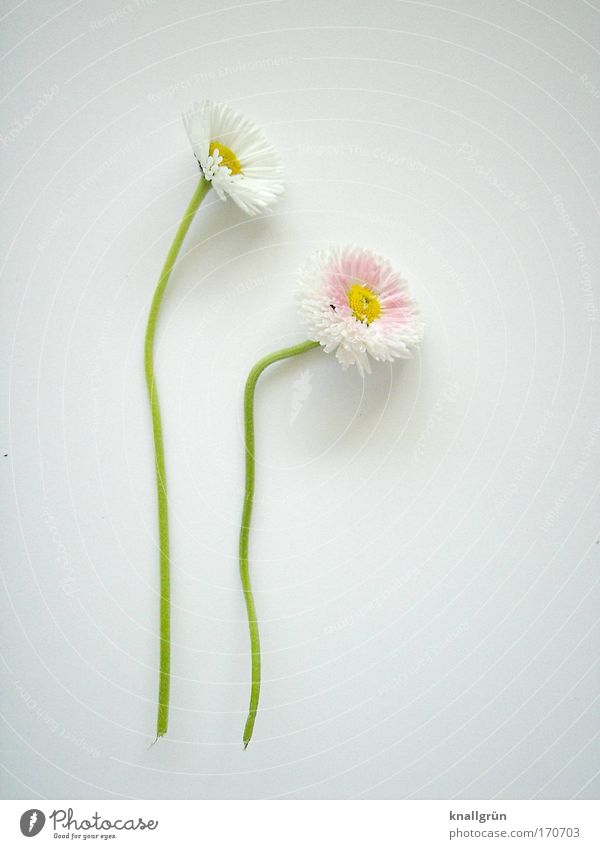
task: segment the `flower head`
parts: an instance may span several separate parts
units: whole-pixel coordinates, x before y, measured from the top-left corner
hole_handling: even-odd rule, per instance
[[[385,259],[368,250],[351,246],[327,248],[314,254],[301,269],[299,277],[300,310],[310,330],[310,337],[321,344],[327,353],[334,352],[344,368],[355,363],[361,373],[370,372],[369,355],[377,361],[390,361],[396,358],[409,358],[423,337],[423,325],[416,306],[408,291],[406,282]]]
[[[194,153],[206,180],[210,181],[222,201],[229,197],[248,214],[254,215],[268,208],[283,190],[281,160],[260,129],[226,105],[204,100],[182,116]]]

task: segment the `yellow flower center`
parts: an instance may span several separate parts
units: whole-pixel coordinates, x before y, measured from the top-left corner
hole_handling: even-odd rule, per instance
[[[375,293],[365,286],[358,283],[354,283],[347,292],[348,303],[356,319],[369,325],[381,315],[381,305]]]
[[[222,159],[221,165],[229,168],[232,174],[239,174],[243,171],[240,163],[234,152],[228,147],[218,140],[211,140],[209,146],[209,153],[212,157],[217,149]]]

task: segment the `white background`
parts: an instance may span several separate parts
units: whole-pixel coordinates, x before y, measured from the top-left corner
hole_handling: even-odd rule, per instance
[[[218,5],[211,2],[20,2],[3,3],[2,208],[4,386],[2,539],[6,606],[3,615],[3,795],[10,798],[550,798],[593,797],[599,793],[597,732],[599,367],[597,341],[600,171],[600,7],[597,0],[477,2],[326,2],[290,0]],[[264,685],[254,739],[246,753],[240,743],[249,690],[249,638],[235,559],[243,482],[241,392],[248,369],[265,352],[306,338],[294,306],[295,270],[310,252],[332,242],[356,242],[381,252],[406,274],[424,313],[428,332],[420,357],[400,365],[377,367],[366,381],[319,350],[269,370],[257,390],[257,497],[250,552],[263,644]],[[198,176],[179,113],[203,96],[225,100],[263,126],[286,160],[287,193],[270,215],[254,221],[210,194],[190,230],[161,313],[157,354],[170,486],[173,586],[172,710],[168,736],[153,746],[158,655],[158,587],[152,442],[141,360],[144,326],[156,276]]]

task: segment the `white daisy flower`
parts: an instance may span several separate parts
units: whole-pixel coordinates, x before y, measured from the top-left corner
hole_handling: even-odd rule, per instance
[[[302,268],[299,275],[299,300],[301,313],[310,330],[310,338],[318,342],[327,353],[335,352],[338,360],[344,368],[356,364],[361,374],[370,371],[369,356],[378,361],[391,361],[396,358],[408,358],[423,339],[423,326],[418,310],[408,291],[406,282],[385,259],[368,250],[351,246],[323,249],[311,257]]]
[[[194,153],[206,180],[210,182],[222,201],[229,197],[243,210],[251,216],[260,213],[274,203],[283,190],[282,167],[279,156],[260,129],[226,105],[205,100],[184,114],[183,119]]]

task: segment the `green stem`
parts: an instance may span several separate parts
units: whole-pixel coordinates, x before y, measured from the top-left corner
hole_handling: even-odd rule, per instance
[[[255,445],[254,422],[254,398],[257,381],[264,370],[272,363],[298,355],[318,346],[318,342],[309,340],[298,345],[282,349],[266,356],[257,362],[250,372],[246,383],[244,397],[245,459],[245,492],[239,540],[239,553],[240,573],[247,611],[249,626],[252,660],[252,683],[248,717],[245,725],[243,737],[244,749],[248,746],[252,735],[258,706],[260,691],[261,666],[259,633],[254,600],[250,581],[248,561],[248,543],[255,485]]]
[[[156,732],[158,738],[166,733],[168,725],[170,681],[170,563],[167,488],[161,415],[154,371],[154,342],[159,311],[170,275],[181,247],[197,209],[209,190],[211,183],[201,177],[182,219],[166,258],[154,293],[147,324],[144,349],[145,374],[151,411],[154,441],[158,512],[160,558],[159,562],[160,580],[160,662],[157,723]]]

